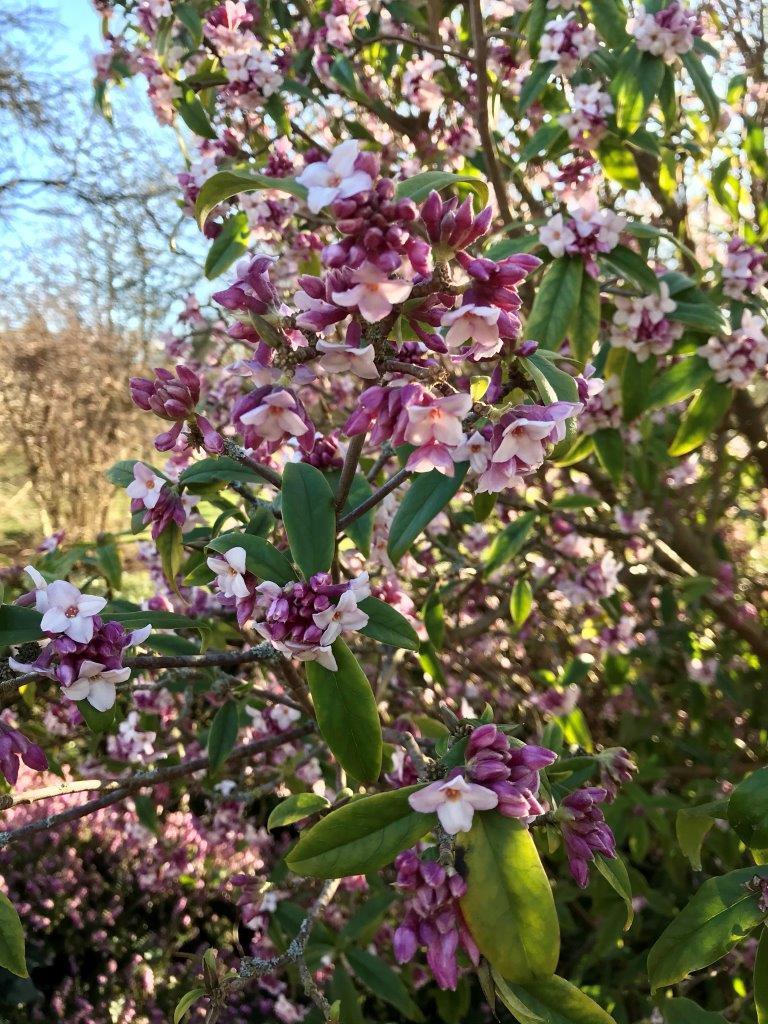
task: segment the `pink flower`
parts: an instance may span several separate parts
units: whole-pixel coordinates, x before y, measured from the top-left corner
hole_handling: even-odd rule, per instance
[[[165,481],[142,463],[136,462],[133,468],[134,481],[126,487],[126,492],[132,500],[140,501],[145,509],[152,509],[156,506]]]
[[[46,586],[44,600],[44,609],[38,601],[38,610],[44,611],[40,626],[44,632],[63,634],[78,642],[87,643],[92,639],[94,627],[93,618],[103,609],[107,602],[105,598],[83,595],[73,584],[63,580],[57,580]]]
[[[455,447],[463,442],[464,436],[462,421],[468,414],[472,406],[472,397],[463,393],[434,399],[428,404],[407,407],[408,425],[404,433],[407,442],[417,445],[422,445],[432,442]]]
[[[349,372],[363,379],[375,379],[379,377],[379,373],[375,365],[375,348],[370,344],[361,348],[350,344],[319,341],[316,346],[317,351],[321,353],[319,364],[323,371],[331,374]]]
[[[87,700],[96,710],[104,712],[113,707],[116,699],[116,684],[125,681],[130,677],[131,671],[128,667],[117,669],[106,669],[104,665],[86,659],[81,664],[78,677],[68,686],[62,689],[63,695],[73,701]]]
[[[360,151],[358,140],[351,139],[334,148],[327,162],[320,161],[309,164],[296,179],[298,183],[308,188],[307,204],[313,213],[318,213],[322,208],[331,204],[334,200],[347,198],[372,188],[373,182],[371,176],[363,170],[355,170],[355,165]]]
[[[502,346],[498,325],[501,310],[493,307],[467,304],[444,314],[441,321],[442,326],[449,328],[445,336],[445,341],[450,351],[456,352],[465,341],[473,341],[466,354],[481,358],[487,358],[499,352]]]
[[[297,437],[304,450],[310,451],[313,447],[315,430],[303,406],[292,392],[286,388],[265,386],[249,393],[238,401],[233,411],[233,419],[249,445],[255,446],[264,441],[277,448],[288,437]]]
[[[313,615],[314,624],[324,631],[319,642],[321,646],[330,646],[345,630],[361,630],[368,624],[369,616],[358,607],[355,591],[351,589],[342,594],[337,604]]]
[[[367,261],[351,274],[352,281],[356,282],[352,287],[344,291],[335,291],[332,295],[333,302],[348,308],[356,307],[367,322],[372,323],[380,321],[390,313],[394,305],[406,301],[413,287],[410,282],[397,279],[390,280],[388,275],[373,264]]]
[[[207,564],[210,569],[217,574],[217,584],[221,593],[226,597],[245,598],[249,597],[249,589],[244,578],[246,570],[246,549],[240,546],[235,546],[219,556],[212,556],[207,558]]]
[[[495,793],[483,786],[467,782],[461,774],[451,778],[435,782],[411,794],[408,801],[412,809],[420,813],[437,813],[439,821],[449,835],[470,831],[475,810],[490,810],[498,805],[498,797]]]

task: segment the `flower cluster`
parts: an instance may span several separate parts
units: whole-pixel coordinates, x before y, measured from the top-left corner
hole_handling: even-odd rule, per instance
[[[90,705],[101,712],[113,707],[116,697],[116,684],[128,680],[131,670],[122,664],[125,649],[143,642],[152,630],[149,626],[129,632],[118,622],[104,622],[98,614],[105,607],[106,599],[84,595],[72,584],[62,579],[47,583],[38,571],[29,565],[26,570],[36,587],[26,596],[42,614],[41,627],[50,639],[33,662],[24,663],[11,657],[9,664],[16,672],[34,672],[56,680],[62,687],[62,695],[73,701],[87,700]]]
[[[0,771],[10,785],[15,785],[18,779],[20,761],[33,771],[44,771],[48,766],[47,759],[42,749],[35,743],[30,740],[20,731],[4,721],[0,719]]]
[[[245,3],[228,0],[212,10],[208,15],[203,29],[206,36],[215,47],[228,78],[228,85],[218,94],[228,106],[249,110],[259,109],[269,97],[280,88],[283,78],[273,58],[261,45],[258,39],[248,27],[253,21],[253,16],[248,12]]]
[[[540,62],[555,62],[554,72],[568,77],[578,68],[579,63],[590,55],[597,47],[597,36],[595,30],[591,25],[583,26],[579,21],[575,12],[572,11],[564,16],[559,16],[545,24],[541,38],[538,58]]]
[[[583,888],[588,884],[589,864],[597,854],[610,858],[616,857],[615,840],[612,831],[605,821],[600,805],[608,798],[608,790],[598,787],[585,787],[569,794],[562,802],[556,813],[561,828],[570,870],[578,885]]]
[[[566,255],[584,258],[586,271],[593,277],[597,277],[599,270],[595,258],[598,253],[609,253],[618,245],[621,233],[626,226],[626,218],[608,209],[599,209],[594,193],[589,193],[580,203],[569,208],[567,219],[560,213],[554,215],[540,231],[540,240],[554,258]]]
[[[641,5],[634,17],[629,20],[626,28],[634,37],[638,49],[662,57],[665,63],[672,64],[678,56],[689,52],[693,47],[695,37],[703,33],[695,13],[686,9],[676,0],[654,14]]]
[[[616,310],[613,316],[610,336],[613,347],[626,348],[636,355],[638,362],[644,362],[652,355],[664,355],[670,351],[675,341],[682,336],[683,326],[668,319],[667,314],[675,312],[676,304],[670,296],[668,284],[660,282],[658,292],[641,298],[619,296],[615,300]]]
[[[738,237],[730,240],[727,247],[725,263],[722,270],[723,290],[728,297],[738,301],[747,301],[758,293],[768,282],[768,270],[765,253]]]
[[[151,526],[151,534],[153,541],[174,522],[180,528],[184,526],[189,511],[199,500],[199,496],[188,493],[180,495],[170,482],[161,477],[143,463],[135,462],[133,469],[133,481],[126,487],[126,492],[131,499],[131,514],[142,513],[143,526]]]
[[[707,344],[698,348],[698,354],[707,360],[718,382],[741,388],[748,386],[756,375],[764,373],[768,359],[768,336],[765,329],[765,321],[758,315],[746,310],[743,313],[740,327],[729,336],[711,337]]]
[[[234,424],[244,439],[247,446],[255,448],[262,446],[266,452],[276,451],[288,438],[296,438],[303,451],[310,452],[314,447],[316,431],[302,402],[292,389],[276,385],[265,385],[247,393],[236,402],[232,414]]]
[[[569,139],[575,144],[583,149],[590,149],[597,145],[605,132],[608,115],[614,113],[614,106],[609,94],[602,90],[599,82],[576,85],[573,89],[573,96],[571,110],[559,116],[559,123],[566,129]]]
[[[473,730],[466,748],[466,764],[469,777],[487,787],[498,796],[498,813],[528,824],[545,811],[537,799],[540,786],[540,771],[555,761],[556,755],[548,749],[530,744],[511,745],[507,736],[493,724],[485,724]]]
[[[371,595],[367,574],[363,573],[350,582],[336,584],[329,573],[317,573],[306,582],[291,582],[282,587],[269,581],[256,585],[254,579],[245,569],[244,549],[234,547],[220,558],[210,557],[207,564],[217,573],[218,586],[225,596],[235,598],[238,620],[241,625],[252,621],[257,631],[281,653],[302,661],[316,660],[325,668],[335,671],[337,666],[331,647],[334,641],[346,632],[364,629],[369,616],[359,607],[359,603]]]
[[[397,872],[396,887],[406,896],[405,915],[402,922],[395,931],[393,944],[396,960],[402,964],[412,960],[419,946],[425,948],[427,961],[438,985],[444,989],[455,990],[458,982],[457,952],[460,944],[476,967],[479,963],[480,953],[462,917],[459,901],[466,891],[466,883],[455,870],[445,868],[436,861],[421,859],[415,849],[401,852],[394,861]]]
[[[178,365],[175,373],[161,367],[154,371],[155,379],[135,378],[130,379],[130,391],[132,400],[141,410],[153,412],[160,417],[175,424],[170,430],[155,437],[155,447],[160,451],[171,451],[176,447],[185,424],[194,424],[201,435],[203,447],[212,454],[220,454],[223,450],[223,439],[213,428],[206,418],[196,413],[196,407],[200,399],[201,384],[199,375],[184,365]]]

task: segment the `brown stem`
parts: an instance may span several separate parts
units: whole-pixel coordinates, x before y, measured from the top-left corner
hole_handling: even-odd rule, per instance
[[[367,435],[363,432],[352,437],[349,443],[344,463],[342,468],[335,500],[335,506],[337,513],[343,509],[347,501]]]
[[[401,468],[368,498],[338,521],[338,529],[344,529],[377,505],[390,493],[403,483],[411,475],[409,470]]]

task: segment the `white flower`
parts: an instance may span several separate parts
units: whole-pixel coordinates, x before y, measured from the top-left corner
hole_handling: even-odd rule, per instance
[[[340,343],[332,343],[324,341],[318,341],[316,347],[322,354],[319,364],[323,371],[330,373],[338,373],[349,372],[363,379],[376,379],[380,376],[375,364],[375,350],[372,344],[362,347]]]
[[[571,246],[576,242],[576,237],[571,229],[565,225],[563,215],[559,213],[552,217],[540,231],[540,241],[549,251],[553,257],[558,258],[564,255],[567,247]]]
[[[352,272],[352,280],[356,283],[346,291],[332,293],[332,300],[342,307],[357,307],[365,320],[370,323],[378,322],[389,314],[394,304],[405,301],[409,296],[413,286],[410,282],[399,279],[390,280],[388,275],[370,262],[364,262],[358,269]]]
[[[146,509],[153,509],[156,505],[165,481],[141,462],[135,462],[133,469],[134,480],[126,489],[127,495],[133,500],[140,500]]]
[[[550,421],[535,420],[524,418],[519,418],[510,423],[505,429],[500,442],[492,457],[492,462],[506,462],[515,457],[533,469],[537,467],[543,462],[545,449],[544,442],[553,431],[554,423]]]
[[[370,617],[358,607],[355,592],[347,589],[341,596],[337,604],[323,611],[313,614],[313,620],[316,626],[324,630],[320,640],[320,645],[324,647],[330,646],[345,630],[358,630],[364,628]]]
[[[308,426],[297,414],[295,400],[288,391],[281,390],[265,396],[257,407],[242,414],[240,418],[244,424],[253,426],[261,438],[270,441],[279,441],[287,434],[294,436],[301,436],[307,432]]]
[[[373,183],[371,176],[363,171],[355,171],[354,166],[359,153],[359,143],[353,139],[345,142],[334,148],[327,162],[317,162],[309,164],[296,179],[298,183],[308,188],[307,204],[314,214],[337,199],[350,197],[371,188]]]
[[[62,689],[63,695],[69,699],[75,701],[86,699],[96,710],[104,712],[113,707],[116,699],[116,684],[127,680],[130,676],[131,669],[127,667],[119,669],[106,670],[104,665],[88,660],[84,660],[80,668],[80,675],[69,686]]]
[[[449,328],[445,336],[446,344],[451,351],[456,351],[467,340],[472,340],[472,352],[488,358],[501,350],[502,344],[499,333],[498,322],[501,310],[499,308],[467,304],[444,314],[441,321],[442,326]]]
[[[84,595],[72,584],[63,580],[57,580],[48,585],[45,594],[46,606],[41,622],[41,627],[44,632],[63,634],[78,642],[87,643],[91,640],[94,631],[93,618],[103,609],[107,602],[105,598]]]
[[[487,466],[491,450],[490,442],[478,431],[474,431],[466,441],[457,448],[453,454],[454,459],[458,462],[468,461],[473,472],[477,474],[483,473]]]
[[[449,835],[470,831],[475,810],[490,810],[498,805],[498,795],[491,790],[483,786],[467,782],[461,775],[447,780],[435,782],[426,787],[411,794],[409,803],[413,810],[422,813],[437,813],[439,821]]]
[[[235,546],[219,556],[211,556],[207,558],[207,564],[210,569],[217,574],[217,584],[222,594],[227,597],[245,598],[250,594],[244,576],[246,569],[246,549],[240,546]]]
[[[457,394],[433,400],[429,405],[419,406],[410,406],[407,411],[409,422],[405,432],[405,437],[409,443],[420,446],[432,442],[452,446],[460,445],[466,439],[462,429],[462,420],[470,411],[472,404],[471,396],[464,394]]]
[[[48,595],[47,597],[48,584],[40,572],[29,564],[25,569],[26,574],[30,576],[35,586],[35,604],[36,610],[42,614],[48,609]]]

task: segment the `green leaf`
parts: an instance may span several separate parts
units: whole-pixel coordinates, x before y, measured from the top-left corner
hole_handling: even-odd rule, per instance
[[[624,930],[625,932],[631,927],[634,917],[633,898],[630,880],[625,863],[618,855],[613,858],[607,858],[601,855],[596,855],[593,863],[599,872],[623,900],[626,906],[627,914]]]
[[[725,817],[727,813],[728,800],[719,800],[693,807],[680,809],[676,817],[676,835],[681,850],[690,862],[692,867],[699,872],[702,868],[701,857],[701,848],[704,839],[714,824],[717,817]]]
[[[110,534],[106,534],[101,537],[96,549],[96,555],[98,563],[108,585],[113,590],[120,589],[122,574],[122,567],[119,550],[114,538]]]
[[[720,1014],[704,1010],[691,1000],[687,998],[680,997],[666,1000],[660,1004],[666,1024],[726,1024],[725,1018]]]
[[[627,281],[635,284],[643,291],[647,293],[659,292],[659,280],[642,256],[623,245],[618,245],[608,253],[600,257],[601,262],[605,263]]]
[[[754,877],[768,878],[768,866],[755,866],[732,871],[725,875],[707,880],[665,930],[650,951],[648,958],[648,973],[653,990],[678,983],[691,972],[708,967],[727,953],[764,919],[764,912],[759,909],[757,896],[746,887]]]
[[[340,1015],[331,1017],[333,1024],[338,1020],[342,1024],[367,1024],[363,1016],[360,1005],[360,997],[354,985],[350,976],[341,963],[337,963],[329,987],[330,996],[340,1011]],[[335,1009],[331,1013],[336,1014]]]
[[[560,142],[565,140],[567,134],[565,129],[556,122],[549,122],[541,126],[528,141],[520,154],[520,163],[526,163],[549,152]]]
[[[25,943],[24,934],[20,919],[13,905],[5,894],[0,891],[0,967],[21,978],[29,978],[25,958]]]
[[[445,629],[444,606],[437,593],[433,592],[428,598],[423,607],[422,616],[428,636],[436,650],[442,650],[445,638]]]
[[[104,472],[105,477],[116,486],[121,488],[125,488],[133,482],[134,478],[133,469],[137,462],[142,460],[120,460],[114,464]]]
[[[768,1024],[768,928],[764,927],[761,933],[759,944],[754,966],[754,1000],[758,1024]]]
[[[345,528],[345,532],[365,557],[370,557],[370,545],[375,515],[375,509],[371,509]],[[373,490],[366,478],[358,473],[354,477],[345,506],[341,511],[340,515],[346,515],[371,496]],[[337,491],[341,470],[326,473],[335,495]]]
[[[391,526],[388,542],[388,554],[393,563],[397,563],[424,529],[442,510],[460,488],[468,468],[468,462],[454,465],[454,477],[449,477],[435,470],[425,474],[417,474],[397,511]]]
[[[246,568],[261,580],[274,582],[281,586],[295,580],[297,576],[289,559],[284,554],[263,538],[249,533],[238,531],[221,535],[210,542],[206,547],[213,552],[224,553],[235,547],[243,547],[246,553]]]
[[[247,250],[250,237],[250,229],[247,215],[243,212],[239,212],[227,218],[208,252],[205,263],[204,271],[207,278],[212,279],[220,275],[242,256]]]
[[[124,606],[128,602],[110,602],[101,613],[103,618],[121,623],[128,629],[137,629],[150,624],[154,629],[180,629],[184,628],[199,629],[201,625],[201,619],[193,619],[176,613],[148,610]]]
[[[202,185],[195,204],[195,212],[198,224],[202,227],[212,211],[216,206],[238,194],[265,189],[274,189],[291,194],[300,199],[306,199],[307,189],[292,178],[273,178],[254,172],[241,172],[223,171],[213,175]]]
[[[77,707],[90,731],[96,734],[104,734],[111,730],[115,720],[117,711],[115,706],[105,711],[98,710],[91,705],[86,698],[77,702]]]
[[[374,695],[366,676],[356,659],[343,640],[335,640],[332,648],[338,668],[333,672],[312,661],[306,663],[306,673],[320,731],[340,765],[355,779],[362,783],[374,782],[381,770],[382,754],[381,727]]]
[[[598,155],[600,163],[607,177],[617,182],[626,189],[639,189],[641,180],[637,162],[630,148],[623,144],[616,138],[608,136],[600,144],[598,148]]]
[[[663,80],[665,65],[661,59],[645,52],[640,53],[633,43],[624,53],[620,59],[612,90],[616,109],[616,122],[618,127],[632,133],[644,123],[648,108],[658,93]]]
[[[207,749],[209,760],[209,771],[214,774],[223,764],[233,749],[237,739],[239,724],[238,707],[234,701],[229,700],[218,709],[212,722],[208,736]]]
[[[532,609],[533,601],[533,592],[530,584],[525,578],[519,578],[514,584],[510,598],[510,613],[515,626],[519,629],[525,623],[529,616]]]
[[[421,786],[411,786],[358,799],[330,813],[302,835],[298,843],[286,857],[287,864],[296,874],[322,878],[333,878],[376,871],[390,863],[400,851],[410,848],[434,827],[434,816],[412,811],[407,798]]]
[[[0,647],[20,643],[41,639],[43,635],[40,625],[42,615],[32,608],[9,605],[3,605],[0,609]]]
[[[627,352],[621,379],[622,401],[624,419],[629,422],[633,420],[642,413],[648,403],[652,382],[656,367],[656,359],[651,355],[641,362],[633,352]]]
[[[700,59],[692,50],[681,55],[682,62],[691,78],[695,90],[702,103],[713,128],[718,125],[720,110],[719,100],[714,90],[711,78],[705,70]]]
[[[677,431],[668,451],[671,456],[683,456],[694,450],[705,442],[723,418],[731,404],[733,393],[730,388],[711,379],[704,386],[688,407],[682,418]]]
[[[574,377],[557,367],[554,362],[541,353],[535,353],[522,361],[532,377],[541,397],[546,403],[558,401],[570,402],[574,403],[578,402],[578,388]]]
[[[508,981],[523,982],[551,975],[556,967],[559,954],[559,926],[550,884],[529,831],[517,822],[492,811],[475,814],[471,831],[457,836],[459,848],[463,852],[467,890],[461,901],[462,912],[471,933],[483,955]]]
[[[582,363],[588,362],[599,333],[601,312],[600,289],[600,283],[589,274],[583,273],[580,296],[573,320],[569,326],[568,332],[572,353],[577,360]]]
[[[194,1003],[205,995],[205,989],[201,987],[197,987],[184,994],[176,1005],[173,1017],[173,1024],[180,1024],[180,1023],[192,1007]]]
[[[502,1001],[521,1024],[615,1024],[614,1019],[586,994],[565,979],[555,976],[529,981],[524,984],[514,983],[508,984],[495,969],[493,974],[499,996]]]
[[[267,825],[268,831],[293,824],[330,806],[329,802],[326,798],[310,792],[306,792],[292,795],[276,806],[269,815]]]
[[[728,819],[731,826],[745,845],[754,850],[768,849],[768,766],[755,771],[736,786],[731,795],[728,807]]]
[[[622,478],[624,470],[624,444],[620,432],[613,428],[605,428],[595,432],[592,436],[595,450],[601,465],[609,474],[614,482],[618,484]]]
[[[333,560],[335,545],[335,518],[333,494],[327,480],[319,470],[307,463],[290,462],[284,468],[281,494],[283,520],[293,558],[307,580],[316,573],[329,571]]]
[[[383,643],[398,648],[418,651],[420,644],[419,637],[406,618],[394,608],[388,604],[374,597],[369,597],[359,602],[358,607],[369,616],[369,622],[359,631],[364,635]]]
[[[495,536],[492,544],[485,558],[484,573],[490,574],[514,557],[523,547],[532,529],[537,517],[537,512],[529,511],[520,514],[500,532]]]
[[[693,329],[710,334],[720,334],[724,328],[724,322],[719,311],[707,301],[677,302],[675,309],[669,313],[669,318],[685,324]]]
[[[536,100],[545,89],[555,65],[553,60],[541,63],[536,63],[531,74],[523,82],[518,101],[518,112],[521,116],[529,105]]]
[[[707,361],[698,356],[682,359],[682,360],[662,373],[651,385],[646,409],[659,409],[685,399],[695,391],[700,389],[713,374]]]
[[[584,269],[583,260],[565,256],[553,261],[548,267],[537,289],[533,305],[525,327],[525,336],[538,342],[543,349],[557,349],[565,337],[574,318],[580,298]]]
[[[192,89],[185,89],[182,97],[174,101],[174,106],[185,123],[193,133],[204,138],[213,139],[217,138],[216,132],[212,125],[204,107],[200,99]]]
[[[393,971],[379,956],[375,956],[365,950],[353,946],[348,949],[346,954],[350,965],[359,981],[380,999],[391,1005],[409,1020],[418,1021],[424,1020],[423,1014],[410,997],[408,990],[398,974]]]
[[[263,485],[264,480],[252,470],[233,459],[223,456],[219,457],[204,459],[194,463],[181,473],[178,482],[194,492],[195,485],[220,481],[225,482],[245,482]]]
[[[177,586],[176,579],[181,569],[184,559],[184,552],[181,528],[174,522],[170,522],[158,536],[155,541],[156,548],[160,557],[164,575],[167,581],[175,591]]]
[[[431,191],[440,191],[447,187],[461,184],[466,186],[476,193],[481,206],[487,205],[489,197],[488,185],[483,178],[442,171],[425,171],[405,179],[397,185],[396,193],[397,199],[411,199],[418,204],[426,199]]]
[[[622,4],[616,0],[587,0],[585,7],[591,20],[597,28],[599,33],[612,49],[619,51],[630,41],[626,29],[626,12]]]

